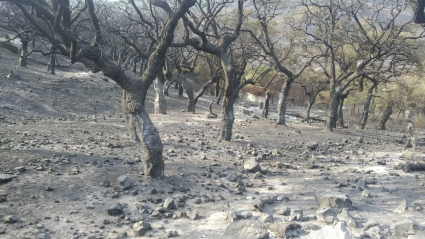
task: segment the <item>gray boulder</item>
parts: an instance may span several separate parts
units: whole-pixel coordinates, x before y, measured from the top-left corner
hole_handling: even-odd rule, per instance
[[[255,158],[251,158],[251,159],[246,160],[244,164],[244,168],[246,171],[255,173],[259,171],[261,171],[261,167],[260,166]]]
[[[318,221],[326,222],[327,224],[331,224],[336,220],[337,216],[337,212],[332,208],[328,208],[324,209],[318,209],[316,212],[316,216]]]
[[[402,236],[413,235],[420,229],[420,225],[418,224],[414,221],[410,219],[405,219],[396,223],[393,228],[395,237],[396,236]]]
[[[269,237],[269,233],[267,229],[263,223],[261,221],[257,220],[245,220],[241,221],[237,221],[237,222],[232,224],[227,227],[223,235],[222,239],[268,239]]]
[[[334,208],[341,209],[343,208],[352,209],[352,202],[348,197],[348,196],[338,192],[326,192],[322,193],[316,193],[315,197],[317,204],[318,202],[319,208]]]
[[[138,222],[134,224],[132,228],[136,235],[141,236],[145,235],[151,228],[151,225],[149,223],[145,222]]]
[[[347,229],[346,225],[344,222],[340,222],[333,226],[328,226],[324,227],[321,229],[312,233],[308,236],[308,239],[352,239],[351,235],[350,234]]]
[[[132,187],[132,183],[131,179],[127,176],[126,175],[122,175],[118,177],[118,181],[119,187],[124,189],[128,189]]]

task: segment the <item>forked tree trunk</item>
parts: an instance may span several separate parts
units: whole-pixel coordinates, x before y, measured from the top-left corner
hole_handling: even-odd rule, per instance
[[[162,73],[163,72],[160,72],[154,83],[154,87],[156,95],[154,105],[154,110],[155,114],[166,114],[166,103],[165,98],[163,93],[164,83],[164,77]]]
[[[270,92],[267,91],[266,93],[266,97],[263,109],[262,117],[263,119],[267,119],[268,117],[269,108],[270,100],[271,95]]]
[[[27,65],[28,46],[29,41],[26,41],[21,39],[21,46],[19,62],[19,66],[24,67],[28,66]]]
[[[287,79],[283,85],[282,88],[281,92],[279,93],[278,112],[278,118],[276,124],[281,125],[286,125],[286,121],[285,117],[287,105],[287,99],[291,85],[291,81],[293,80]]]
[[[343,112],[344,102],[347,96],[348,95],[342,95],[340,98],[339,102],[338,111],[338,121],[337,119],[338,126],[343,127],[344,127],[344,115],[343,117],[344,113]]]
[[[373,85],[368,91],[368,95],[366,100],[364,104],[364,107],[362,115],[360,121],[360,125],[362,130],[365,129],[365,125],[366,126],[369,114],[371,102],[373,97],[373,90],[375,87],[375,85]]]
[[[389,102],[385,108],[380,120],[379,121],[377,127],[378,130],[386,130],[386,123],[390,117],[393,112],[393,106],[391,102]]]
[[[145,95],[143,86],[136,87],[134,92],[123,91],[123,110],[128,120],[128,126],[135,139],[141,142],[142,149],[142,155],[144,166],[144,171],[146,176],[150,176],[154,178],[162,178],[164,175],[164,163],[162,158],[163,146],[158,131],[150,119],[149,116],[144,107],[144,98],[141,96]]]

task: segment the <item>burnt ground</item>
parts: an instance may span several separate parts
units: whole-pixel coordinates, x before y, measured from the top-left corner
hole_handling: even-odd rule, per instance
[[[167,102],[167,115],[150,115],[159,131],[164,145],[165,175],[164,180],[153,180],[142,175],[142,160],[139,146],[128,139],[120,104],[121,91],[114,83],[98,74],[84,73],[82,65],[58,69],[54,77],[45,71],[47,59],[33,55],[26,69],[16,68],[14,72],[22,78],[15,81],[6,77],[16,63],[17,57],[0,48],[0,172],[14,175],[13,179],[0,184],[0,216],[16,215],[17,223],[0,222],[0,237],[6,239],[27,238],[166,238],[174,235],[180,238],[221,238],[229,222],[226,218],[226,201],[238,216],[260,222],[265,214],[273,214],[273,224],[284,229],[292,218],[283,212],[287,210],[302,209],[303,217],[293,221],[302,227],[297,232],[297,238],[308,238],[311,233],[328,225],[314,218],[318,207],[314,194],[330,191],[348,195],[354,205],[350,212],[357,226],[349,226],[348,230],[353,238],[408,238],[408,235],[396,235],[394,226],[404,219],[414,220],[422,231],[425,224],[425,177],[423,171],[405,172],[397,168],[399,164],[410,162],[424,162],[424,146],[417,146],[415,150],[404,151],[404,145],[396,143],[404,133],[400,131],[357,130],[353,127],[336,129],[334,133],[324,132],[322,123],[289,122],[287,127],[275,125],[273,120],[259,120],[250,115],[236,113],[233,141],[229,142],[217,142],[220,127],[220,106],[214,104],[214,111],[219,114],[218,119],[206,119],[205,113],[212,96],[206,95],[197,103],[197,114],[185,113],[186,98],[179,98],[172,87]],[[150,222],[152,228],[143,236],[136,236],[131,226],[138,221]],[[255,157],[261,167],[261,173],[246,172],[243,162]],[[128,191],[118,187],[117,178],[126,174],[134,183]],[[173,198],[179,206],[171,211],[159,209],[166,198]],[[118,203],[124,206],[124,212],[118,216],[107,215],[107,209]],[[265,205],[261,212],[254,207],[260,199],[275,196],[273,203]],[[359,179],[364,179],[371,196],[366,198],[356,186]],[[407,202],[407,210],[400,213],[393,212],[404,198]],[[152,114],[154,94],[152,89],[147,97],[147,106]],[[247,191],[238,192],[237,181],[243,181]],[[270,229],[270,238],[282,238],[278,231]],[[364,228],[371,221],[377,221],[381,227]],[[239,101],[235,108],[240,109],[251,104]],[[423,138],[423,129],[416,129],[417,139]],[[70,66],[68,61],[60,59],[62,66]],[[409,234],[420,235],[417,228]]]

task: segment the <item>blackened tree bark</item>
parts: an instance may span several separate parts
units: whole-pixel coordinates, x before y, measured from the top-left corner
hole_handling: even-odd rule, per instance
[[[360,121],[360,126],[362,130],[366,128],[365,127],[367,123],[368,118],[370,110],[370,107],[373,96],[373,92],[376,87],[376,84],[373,84],[368,90],[368,94],[366,100],[364,104],[363,111]]]
[[[221,86],[219,90],[219,91],[216,102],[217,105],[221,105],[220,104],[223,94],[224,86]]]
[[[50,74],[55,75],[56,59],[56,57],[54,53],[56,49],[55,48],[52,44],[50,51],[49,61],[47,71],[50,71]]]
[[[393,112],[393,104],[392,102],[388,102],[386,106],[378,123],[377,128],[379,130],[386,130],[386,123],[390,117]]]
[[[266,93],[265,103],[264,104],[262,116],[263,119],[267,119],[268,118],[269,106],[271,94],[268,90]]]
[[[160,71],[155,81],[154,86],[155,91],[156,95],[154,105],[154,110],[155,114],[166,114],[166,103],[164,95],[164,89],[163,91],[165,79],[164,76],[161,71]]]
[[[20,56],[19,61],[19,66],[24,67],[28,66],[27,65],[28,47],[29,41],[22,39],[21,40]]]
[[[344,102],[348,95],[348,93],[346,94],[341,95],[339,99],[338,114],[338,126],[343,127],[344,127],[344,115],[343,117],[344,113],[343,112]]]

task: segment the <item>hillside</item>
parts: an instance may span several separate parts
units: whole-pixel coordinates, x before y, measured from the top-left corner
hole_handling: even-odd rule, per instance
[[[407,172],[400,169],[399,164],[415,162],[425,163],[424,146],[417,145],[416,150],[404,150],[404,144],[397,144],[402,138],[403,132],[375,131],[362,131],[351,128],[337,128],[333,134],[323,131],[322,123],[289,122],[287,127],[275,125],[273,120],[259,120],[248,114],[236,113],[233,141],[221,142],[216,140],[220,128],[220,106],[214,105],[213,111],[219,115],[218,119],[207,119],[204,114],[213,97],[208,95],[200,99],[196,114],[184,112],[187,99],[178,97],[175,89],[171,88],[167,103],[167,115],[152,115],[154,91],[148,92],[147,107],[164,143],[165,175],[164,180],[153,180],[141,174],[142,160],[139,145],[128,139],[120,104],[121,91],[114,83],[98,74],[84,73],[78,64],[68,68],[58,68],[55,77],[45,71],[47,59],[35,54],[30,56],[28,69],[14,68],[18,57],[0,48],[0,219],[0,238],[10,239],[21,238],[164,238],[173,237],[189,239],[210,238],[310,238],[317,231],[323,229],[349,233],[352,238],[424,238],[425,176],[423,171]],[[347,228],[329,229],[334,220],[345,222]],[[238,102],[235,108],[255,111],[247,102]],[[118,177],[126,174],[132,184],[118,184]],[[22,79],[14,80],[6,77],[12,69]],[[318,202],[336,209],[319,210]],[[71,66],[66,59],[60,58],[60,65]],[[336,198],[343,198],[343,203],[328,203]],[[276,114],[274,106],[271,115]]]

